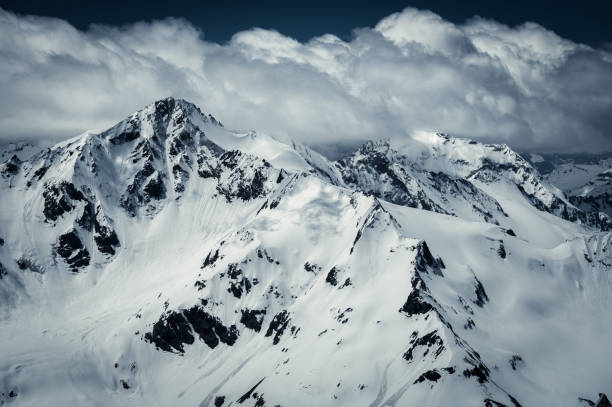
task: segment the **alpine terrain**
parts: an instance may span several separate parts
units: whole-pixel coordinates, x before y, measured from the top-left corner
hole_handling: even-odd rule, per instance
[[[87,133],[41,150],[24,143],[2,147],[0,170],[0,405],[39,406],[414,406],[605,406],[612,391],[612,229],[610,159],[593,164],[559,163],[544,175],[534,166],[541,156],[524,158],[505,145],[494,145],[432,133],[416,133],[410,138],[383,138],[369,142],[334,162],[305,146],[253,132],[233,132],[189,102],[170,98],[155,102],[101,133]]]

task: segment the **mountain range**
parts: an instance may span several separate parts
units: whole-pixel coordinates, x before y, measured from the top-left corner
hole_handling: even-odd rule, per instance
[[[43,149],[19,142],[2,147],[0,158],[0,404],[35,406],[65,404],[84,406],[134,405],[237,406],[605,406],[612,389],[612,238],[612,157],[582,159],[516,152],[507,146],[424,132],[407,137],[375,139],[333,161],[306,146],[255,132],[235,132],[188,101],[169,98],[157,101],[102,132],[90,132]]]

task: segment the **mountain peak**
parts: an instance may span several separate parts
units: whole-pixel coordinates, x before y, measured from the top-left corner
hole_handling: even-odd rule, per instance
[[[205,114],[196,105],[185,100],[169,97],[154,102],[139,110],[109,129],[101,133],[101,136],[107,139],[113,144],[122,144],[140,137],[147,139],[156,138],[165,139],[166,135],[177,133],[193,133],[195,129],[209,126],[222,127],[223,125],[210,114]]]
[[[193,103],[181,98],[177,98],[170,96],[151,103],[141,110],[134,114],[138,114],[142,112],[148,114],[154,114],[158,117],[162,117],[166,115],[177,115],[189,118],[197,121],[200,119],[207,123],[211,123],[216,125],[223,126],[222,123],[215,119],[211,114],[207,114],[201,110],[198,106]]]

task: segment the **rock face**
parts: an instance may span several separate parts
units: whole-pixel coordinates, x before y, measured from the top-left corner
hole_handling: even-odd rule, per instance
[[[568,197],[571,203],[583,211],[597,213],[601,212],[612,217],[612,158],[610,154],[592,155],[548,155],[524,154],[541,172],[547,181],[559,187]]]
[[[62,388],[61,404],[112,405],[387,406],[391,405],[570,406],[609,387],[612,290],[612,235],[607,231],[609,218],[555,188],[532,165],[505,145],[488,145],[438,134],[422,134],[401,142],[389,140],[371,141],[339,161],[330,161],[301,145],[283,143],[265,135],[233,132],[187,101],[169,98],[155,102],[100,134],[86,134],[25,157],[5,153],[0,169],[0,404],[17,400],[24,405],[44,405],[58,397],[53,389]]]
[[[464,217],[499,224],[498,218],[502,219],[507,216],[497,201],[484,193],[469,181],[440,171],[430,171],[420,168],[399,152],[393,149],[389,141],[368,142],[352,156],[337,161],[334,168],[338,170],[343,185],[368,193],[395,204],[432,211],[439,213],[457,216],[458,212]]]
[[[606,212],[606,194],[580,198],[573,194],[568,198],[560,191],[551,185],[524,159],[505,145],[485,145],[469,140],[452,138],[442,134],[429,134],[424,142],[401,144],[386,140],[366,143],[353,155],[335,162],[331,171],[337,173],[338,183],[372,194],[392,203],[497,224],[505,224],[507,215],[490,191],[490,185],[502,183],[512,184],[534,207],[573,222],[584,224],[606,231],[612,229],[612,220]],[[601,184],[611,185],[605,173],[597,175],[602,179]],[[594,205],[586,205],[587,200]]]

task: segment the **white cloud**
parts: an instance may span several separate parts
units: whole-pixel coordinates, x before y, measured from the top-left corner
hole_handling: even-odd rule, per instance
[[[519,149],[558,151],[612,149],[612,54],[604,49],[598,50],[566,40],[531,22],[514,28],[476,17],[464,25],[455,25],[430,12],[408,9],[383,19],[375,28],[358,29],[349,43],[329,34],[302,43],[273,30],[253,29],[235,34],[225,46],[205,41],[202,34],[185,20],[175,19],[118,27],[96,26],[82,33],[63,21],[44,17],[18,16],[0,9],[0,138],[39,137],[66,138],[90,128],[103,129],[151,101],[170,95],[186,98],[222,120],[228,127],[259,130],[313,144],[354,141],[390,136],[403,136],[417,130],[435,130],[488,141],[505,142]]]

